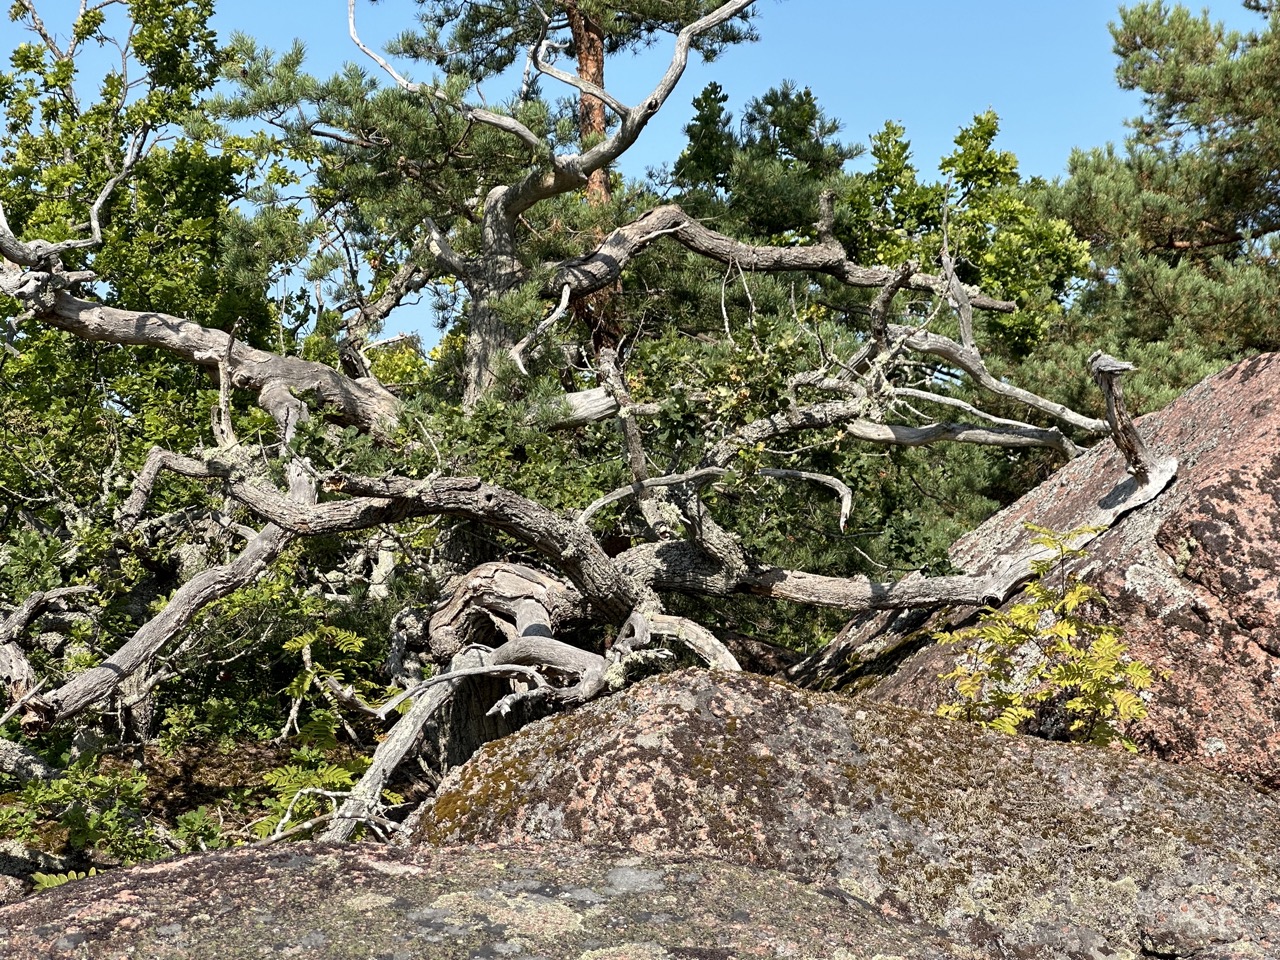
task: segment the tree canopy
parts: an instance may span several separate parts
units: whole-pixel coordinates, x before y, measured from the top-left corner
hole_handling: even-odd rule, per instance
[[[903,129],[889,122],[861,150],[805,86],[781,80],[742,106],[740,124],[719,86],[678,86],[689,58],[751,40],[753,1],[419,3],[419,23],[382,55],[360,41],[351,0],[352,48],[364,64],[318,79],[298,45],[283,51],[209,30],[210,0],[111,0],[83,10],[61,43],[30,0],[18,0],[11,18],[29,30],[0,78],[0,679],[8,696],[3,735],[20,745],[0,774],[26,784],[22,811],[0,827],[30,837],[42,820],[62,818],[70,843],[125,860],[257,834],[386,835],[442,769],[531,717],[609,694],[642,673],[687,660],[723,669],[775,669],[821,647],[852,612],[1006,599],[1029,574],[1028,557],[1005,557],[988,571],[951,571],[946,544],[1084,446],[1112,437],[1130,459],[1134,497],[1168,479],[1169,465],[1150,462],[1125,415],[1118,379],[1138,359],[1142,407],[1240,352],[1275,346],[1275,12],[1266,31],[1242,38],[1159,3],[1125,10],[1116,31],[1121,83],[1144,90],[1147,109],[1126,149],[1075,154],[1070,177],[1053,184],[1023,180],[1014,154],[997,146],[998,117],[976,115],[961,129],[935,178],[922,175]],[[218,787],[168,822],[113,816],[142,789],[132,772],[101,765],[129,744],[175,756],[210,745],[275,741],[280,752],[253,791]],[[697,112],[669,168],[642,182],[625,181],[616,164],[671,97],[691,97]],[[647,95],[631,105],[607,92],[605,61],[662,34],[672,54]],[[387,336],[397,315],[429,316],[443,337],[430,350],[412,333]],[[86,797],[77,821],[52,814],[69,783]],[[90,77],[86,45],[111,45],[120,61]],[[523,63],[507,100],[477,95]]]
[[[1230,32],[1203,13],[1160,3],[1144,3],[1122,9],[1112,31],[1119,60],[1116,76],[1121,87],[1141,92],[1144,112],[1131,121],[1132,135],[1124,145],[1076,150],[1070,158],[1068,178],[1043,190],[1042,209],[1069,222],[1077,236],[1090,242],[1092,264],[1051,361],[1041,368],[1051,372],[1078,361],[1085,342],[1128,357],[1144,370],[1131,385],[1144,408],[1161,405],[1226,360],[1242,353],[1276,349],[1277,189],[1277,71],[1280,67],[1276,12],[1269,4],[1245,3],[1265,18],[1256,32]]]

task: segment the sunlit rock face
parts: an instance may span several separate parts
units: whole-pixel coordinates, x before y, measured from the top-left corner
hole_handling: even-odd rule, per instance
[[[1271,354],[1244,361],[1197,385],[1168,407],[1137,422],[1153,456],[1179,459],[1177,478],[1161,495],[1125,516],[1088,546],[1089,556],[1076,568],[1108,598],[1108,619],[1122,625],[1133,653],[1157,671],[1147,718],[1132,731],[1143,753],[1173,762],[1198,764],[1270,789],[1280,789],[1280,355]],[[806,664],[798,681],[825,689],[843,689],[929,712],[953,696],[936,679],[949,668],[957,648],[934,646],[929,635],[940,624],[921,614],[879,615],[855,618],[822,656]],[[1064,531],[1078,527],[1125,479],[1125,465],[1110,442],[1103,442],[956,544],[950,553],[956,566],[975,571],[1025,536],[1025,521]]]
[[[1246,785],[1203,771],[1106,750],[1005,736],[892,706],[803,691],[783,682],[751,675],[688,671],[654,679],[566,715],[542,721],[489,746],[448,777],[421,821],[421,843],[584,844],[645,854],[682,854],[778,869],[833,887],[889,918],[937,926],[963,944],[1028,956],[1268,956],[1280,940],[1280,804]]]
[[[474,960],[478,958],[544,958],[548,960],[674,960],[680,958],[794,957],[827,960],[1000,960],[999,952],[962,946],[935,929],[891,918],[834,887],[806,883],[785,873],[708,858],[610,853],[582,846],[402,850],[368,844],[346,846],[300,843],[196,855],[77,881],[0,910],[0,956],[8,960],[59,958],[178,960],[240,960],[270,956],[336,960]]]

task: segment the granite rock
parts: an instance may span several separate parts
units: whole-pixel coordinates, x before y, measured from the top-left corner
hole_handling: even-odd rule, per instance
[[[1149,717],[1131,730],[1143,753],[1173,762],[1198,764],[1272,790],[1280,787],[1280,353],[1246,360],[1204,381],[1163,410],[1141,418],[1137,425],[1153,455],[1179,459],[1177,479],[1159,496],[1123,517],[1088,546],[1089,556],[1074,567],[1108,599],[1108,619],[1123,626],[1131,651],[1159,674],[1148,703]],[[856,617],[822,653],[792,671],[791,677],[807,686],[848,691],[930,712],[955,695],[937,680],[950,666],[958,648],[931,643],[932,630],[964,623],[963,616],[944,621],[919,612]],[[1025,521],[1058,530],[1074,529],[1126,479],[1124,463],[1109,441],[1092,449],[952,546],[951,559],[957,567],[978,573],[1001,552],[1013,552],[1026,542]]]
[[[678,853],[785,871],[815,883],[834,886],[890,918],[939,927],[967,948],[1026,957],[1264,957],[1280,955],[1280,803],[1241,783],[1202,771],[1107,750],[1007,736],[897,707],[797,689],[783,681],[751,675],[686,671],[649,681],[486,746],[467,764],[449,774],[422,819],[418,840],[425,845],[492,843],[588,844],[645,855]]]

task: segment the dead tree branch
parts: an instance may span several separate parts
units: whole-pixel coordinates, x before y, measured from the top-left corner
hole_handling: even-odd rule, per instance
[[[381,436],[394,428],[400,414],[400,402],[373,379],[354,380],[321,363],[283,356],[249,346],[238,340],[229,345],[230,334],[162,313],[125,311],[58,293],[50,313],[41,314],[41,320],[86,340],[159,348],[213,371],[224,361],[228,366],[232,386],[258,393],[273,383],[301,393],[314,392],[322,402],[336,408],[343,422],[355,424]]]
[[[800,479],[826,486],[835,492],[840,502],[840,509],[838,521],[840,530],[844,531],[852,506],[852,490],[842,481],[832,476],[815,472],[790,469],[762,468],[757,471],[760,475],[776,479]]]
[[[849,260],[844,248],[834,239],[806,246],[784,247],[750,245],[705,227],[675,205],[664,205],[648,212],[631,223],[618,228],[608,235],[594,252],[562,263],[548,265],[552,271],[551,286],[557,290],[570,283],[576,297],[601,289],[615,282],[629,262],[659,238],[668,236],[690,250],[723,265],[737,264],[745,272],[811,272],[827,275],[853,288],[882,288],[897,282],[897,289],[912,289],[945,296],[949,286],[945,277],[916,273],[895,281],[898,270],[884,267],[865,267]],[[973,307],[1000,312],[1013,312],[1017,306],[1011,302],[996,300],[974,291],[969,295]]]
[[[984,426],[961,423],[936,423],[918,427],[874,422],[863,419],[867,409],[862,402],[855,400],[818,403],[780,412],[745,425],[718,443],[705,454],[700,467],[724,467],[731,463],[739,450],[799,431],[839,428],[850,437],[875,444],[901,446],[923,446],[945,441],[1011,448],[1049,448],[1069,457],[1078,450],[1055,428]]]
[[[100,664],[85,671],[33,704],[39,704],[49,721],[61,720],[75,715],[109,696],[125,681],[145,665],[171,640],[194,621],[195,617],[211,603],[250,583],[272,563],[293,538],[291,532],[269,523],[232,562],[204,570],[177,589],[162,612],[141,627],[122,647]],[[290,469],[290,499],[300,504],[314,503],[315,489],[308,474],[295,464]]]
[[[1090,356],[1089,363],[1090,372],[1106,397],[1107,419],[1115,444],[1125,458],[1130,472],[1141,486],[1147,484],[1151,478],[1153,461],[1134,425],[1125,403],[1121,379],[1123,373],[1135,369],[1132,364],[1118,360],[1099,351]]]
[[[1108,425],[1103,421],[1083,416],[1063,405],[1048,400],[995,378],[987,369],[976,349],[966,347],[941,335],[908,327],[890,325],[889,334],[895,340],[901,339],[908,349],[942,358],[971,377],[977,385],[994,394],[1019,402],[1048,415],[1061,422],[1095,436],[1105,435],[1108,431]]]
[[[465,675],[462,671],[481,665],[481,656],[476,650],[457,655],[449,671],[438,678],[443,682],[422,690],[410,708],[397,722],[375,751],[370,766],[335,813],[328,828],[319,839],[335,842],[347,841],[362,819],[374,813],[380,807],[380,798],[385,785],[413,746],[427,722],[452,696],[455,683]]]

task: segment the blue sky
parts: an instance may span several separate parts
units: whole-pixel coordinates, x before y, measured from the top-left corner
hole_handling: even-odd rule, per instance
[[[735,117],[745,101],[787,78],[812,89],[828,114],[842,120],[844,139],[863,142],[889,119],[905,124],[919,167],[932,172],[960,126],[975,114],[992,107],[1002,119],[1000,146],[1018,155],[1024,175],[1057,176],[1065,172],[1069,150],[1123,140],[1123,121],[1140,110],[1138,96],[1117,89],[1108,23],[1118,16],[1114,0],[986,0],[976,3],[936,0],[892,3],[845,0],[758,0],[760,42],[728,50],[715,64],[692,63],[675,95],[623,162],[624,172],[640,176],[646,167],[675,160],[683,141],[681,130],[691,115],[690,100],[713,78],[727,90]],[[216,23],[223,34],[242,29],[278,50],[297,37],[307,44],[312,72],[327,73],[351,59],[378,71],[347,38],[345,0],[219,0]],[[626,102],[634,102],[652,87],[671,52],[667,42],[639,59],[608,64],[607,86]],[[358,1],[357,16],[362,39],[375,48],[414,23],[411,0]],[[1208,7],[1212,17],[1240,30],[1265,23],[1236,2],[1217,0]]]
[[[979,3],[927,0],[895,4],[849,0],[758,0],[760,42],[727,50],[713,65],[693,60],[678,90],[621,163],[624,174],[639,178],[648,167],[674,162],[684,143],[682,128],[692,115],[691,100],[713,78],[726,89],[736,118],[747,100],[786,79],[811,88],[828,114],[842,121],[845,140],[863,143],[889,119],[905,125],[918,167],[928,176],[951,147],[956,131],[976,113],[992,108],[1001,116],[1002,132],[997,145],[1018,155],[1024,176],[1056,177],[1065,173],[1070,149],[1123,141],[1126,121],[1142,109],[1138,96],[1117,89],[1108,23],[1118,17],[1115,0],[985,0]],[[301,38],[309,49],[308,70],[325,76],[351,60],[380,73],[348,39],[345,0],[217,0],[216,26],[223,38],[240,29],[279,51]],[[634,103],[648,93],[667,64],[672,44],[667,39],[639,58],[609,61],[606,84],[622,101]],[[395,34],[415,25],[413,0],[358,1],[358,22],[363,41],[378,50]],[[1235,0],[1213,0],[1209,14],[1236,29],[1262,28],[1265,21]],[[432,343],[436,336],[419,308],[408,307],[392,317],[387,334],[417,328]],[[57,0],[43,0],[42,13],[54,29],[64,28],[72,6],[61,16]],[[15,24],[0,22],[0,47],[10,49],[24,38]],[[501,100],[510,90],[487,90],[490,99]],[[553,80],[544,89],[555,96]]]

